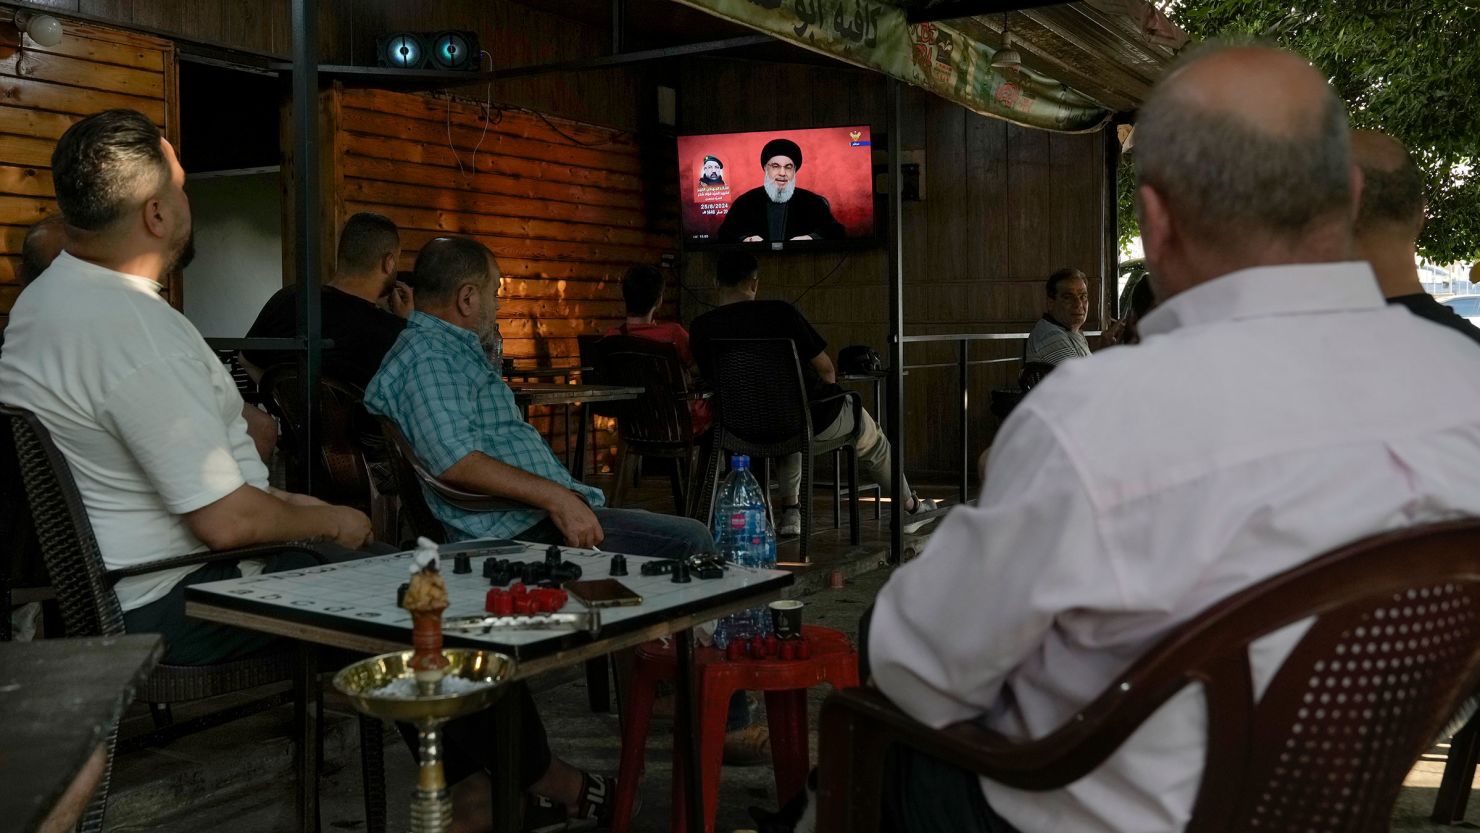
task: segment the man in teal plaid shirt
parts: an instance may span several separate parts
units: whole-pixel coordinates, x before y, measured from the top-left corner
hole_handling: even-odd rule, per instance
[[[472,512],[456,508],[423,488],[429,506],[454,539],[497,537],[581,547],[599,546],[610,552],[674,558],[715,549],[707,528],[694,520],[639,511],[605,508],[602,492],[574,480],[534,428],[525,422],[511,391],[487,356],[486,345],[495,340],[500,271],[490,250],[466,237],[445,237],[428,242],[418,255],[413,278],[416,310],[365,391],[367,410],[394,419],[426,466],[456,488],[527,504],[529,509],[497,512]],[[576,769],[552,754],[545,731],[526,688],[519,689],[525,707],[518,778],[533,803],[526,808],[525,829],[562,829],[570,818],[608,823],[613,780]],[[456,720],[446,728],[445,765],[460,823],[485,828],[492,822],[488,773],[495,764],[489,757],[497,741],[489,712]],[[744,699],[737,704],[738,722],[744,724]]]
[[[611,552],[677,558],[715,549],[709,531],[695,520],[643,511],[605,508],[603,492],[574,480],[535,428],[524,421],[513,394],[486,356],[486,347],[497,335],[496,318],[500,273],[492,254],[484,245],[462,236],[431,240],[418,255],[414,276],[417,308],[365,393],[368,410],[392,418],[402,429],[421,460],[444,481],[461,489],[528,504],[529,509],[498,512],[472,512],[455,507],[424,489],[430,508],[455,539],[494,537],[604,549]]]

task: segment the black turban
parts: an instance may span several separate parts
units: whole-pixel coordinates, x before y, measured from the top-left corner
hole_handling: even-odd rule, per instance
[[[800,147],[794,142],[788,139],[778,138],[767,142],[761,153],[760,163],[763,167],[773,158],[777,156],[784,156],[791,159],[798,170],[802,165],[802,153]]]
[[[723,168],[724,166],[722,161],[718,157],[711,155],[707,155],[701,160],[705,163],[712,161],[716,163],[719,167]]]

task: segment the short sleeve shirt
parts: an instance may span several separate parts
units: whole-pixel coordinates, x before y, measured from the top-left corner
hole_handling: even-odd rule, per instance
[[[320,289],[322,336],[333,342],[333,347],[323,352],[324,370],[329,375],[364,389],[405,326],[404,320],[363,299],[329,286]],[[275,338],[296,337],[297,331],[298,287],[287,287],[274,294],[263,307],[248,333],[248,337]],[[269,351],[248,351],[245,357],[256,366],[265,369],[277,363],[292,359],[293,354]]]
[[[1091,354],[1088,342],[1083,334],[1069,330],[1045,314],[1037,323],[1031,331],[1025,348],[1024,361],[1056,365],[1068,359],[1087,357]]]
[[[245,484],[267,488],[269,475],[247,433],[242,401],[234,381],[192,324],[160,297],[158,283],[86,262],[65,252],[20,297],[11,313],[0,369],[0,401],[35,412],[68,462],[107,568],[118,569],[207,549],[189,530],[183,515],[221,499]],[[125,612],[155,601],[196,568],[188,566],[125,579],[115,586]]]
[[[466,456],[476,451],[577,492],[592,508],[604,505],[603,492],[576,481],[558,460],[538,431],[524,420],[512,392],[484,352],[475,333],[423,313],[414,312],[367,389],[365,403],[369,411],[396,421],[419,458],[432,471],[441,475]],[[470,512],[450,505],[426,488],[422,489],[432,513],[449,529],[454,539],[515,537],[547,517],[545,511]]]
[[[690,329],[690,344],[702,375],[707,379],[713,379],[710,349],[714,339],[753,339],[786,338],[794,341],[809,399],[815,401],[843,393],[839,385],[825,383],[809,362],[827,348],[827,342],[793,304],[777,300],[755,300],[733,303],[718,307],[695,318]],[[844,404],[839,399],[812,407],[813,430],[820,432],[836,420]],[[758,387],[768,384],[771,380],[755,380]]]

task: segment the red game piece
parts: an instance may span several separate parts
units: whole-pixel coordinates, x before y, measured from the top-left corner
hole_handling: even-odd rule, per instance
[[[512,594],[516,596],[523,596],[528,592],[527,589],[523,583],[516,581],[510,586],[509,591]]]
[[[517,594],[512,598],[513,606],[513,612],[518,615],[528,615],[532,613],[534,608],[534,601],[526,594]]]
[[[765,644],[762,638],[758,634],[750,640],[750,653],[752,658],[757,660],[765,658]]]
[[[743,659],[745,654],[745,643],[737,640],[728,643],[726,650],[726,659],[732,661],[737,661]]]
[[[806,639],[797,640],[796,651],[796,658],[800,660],[810,659],[811,655],[810,645]]]
[[[767,657],[773,657],[778,655],[778,639],[774,633],[770,633],[765,636],[764,641],[765,653]]]
[[[792,640],[787,640],[780,643],[780,659],[785,660],[796,660],[796,646]]]
[[[513,614],[513,598],[507,591],[501,591],[494,602],[494,614],[500,616],[508,616]]]

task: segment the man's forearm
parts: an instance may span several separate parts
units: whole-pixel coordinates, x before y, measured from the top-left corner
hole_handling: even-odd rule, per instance
[[[301,505],[290,502],[250,485],[244,485],[225,497],[184,516],[192,533],[214,551],[261,544],[300,540],[334,540],[340,533],[341,518],[339,508],[326,505]]]
[[[559,501],[570,497],[570,490],[564,486],[505,463],[476,450],[468,454],[443,473],[440,479],[453,486],[467,491],[511,500],[548,510]]]

